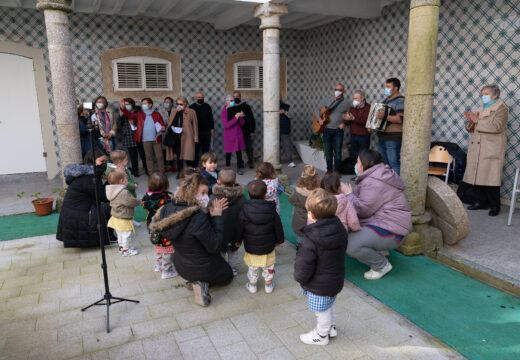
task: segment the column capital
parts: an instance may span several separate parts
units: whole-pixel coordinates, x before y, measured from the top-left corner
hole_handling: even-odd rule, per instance
[[[288,8],[287,4],[272,3],[271,1],[256,6],[254,12],[254,16],[260,18],[261,22],[260,29],[262,30],[270,28],[281,29],[280,17],[288,12]]]
[[[410,9],[413,9],[418,7],[427,6],[433,6],[440,7],[440,0],[411,0],[410,7]]]
[[[48,10],[59,10],[68,13],[72,12],[71,0],[37,0],[36,8],[41,11]]]

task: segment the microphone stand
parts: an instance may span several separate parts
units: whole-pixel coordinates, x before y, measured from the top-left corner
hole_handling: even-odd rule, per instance
[[[101,212],[96,175],[96,167],[97,169],[95,158],[94,161],[94,171],[93,182],[96,206],[97,218],[97,228],[100,244],[102,259],[101,269],[103,269],[103,273],[105,292],[104,296],[99,300],[86,307],[81,309],[82,312],[93,306],[102,306],[106,305],[106,328],[108,334],[110,331],[110,324],[109,309],[111,305],[121,302],[126,301],[135,303],[139,303],[139,301],[116,297],[110,293],[105,250],[105,242],[101,230]],[[88,128],[90,140],[91,150],[94,151],[94,126],[91,120],[87,124]]]

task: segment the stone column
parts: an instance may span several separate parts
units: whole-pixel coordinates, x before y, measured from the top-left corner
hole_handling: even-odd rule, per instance
[[[271,162],[277,170],[281,169],[279,151],[280,146],[279,139],[279,109],[280,87],[280,64],[279,35],[281,26],[280,17],[288,12],[287,5],[267,2],[256,7],[254,13],[255,17],[259,17],[261,21],[260,29],[263,30],[263,128],[264,132],[263,137],[263,157],[264,161]]]
[[[411,0],[410,11],[406,80],[406,95],[401,156],[401,176],[406,184],[406,196],[412,210],[413,215],[418,216],[424,214],[426,197],[428,174],[428,160],[430,145],[435,82],[437,45],[438,25],[440,0]]]
[[[38,0],[36,8],[44,13],[48,43],[48,47],[56,123],[58,135],[58,143],[62,175],[66,166],[82,162],[77,112],[75,107],[73,74],[71,50],[70,45],[69,24],[68,13],[72,11],[71,6],[71,0]]]

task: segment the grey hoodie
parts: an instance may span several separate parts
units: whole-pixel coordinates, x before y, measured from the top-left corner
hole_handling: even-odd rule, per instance
[[[390,166],[380,163],[362,172],[357,178],[356,182],[357,186],[352,193],[348,195],[355,207],[361,226],[372,225],[376,226],[396,234],[406,236],[412,229],[412,221],[410,208],[404,194],[405,185],[401,178],[392,170]]]
[[[140,205],[141,201],[132,196],[130,192],[126,189],[126,185],[119,184],[115,185],[106,185],[106,194],[107,198],[110,202],[111,210],[111,215],[116,218],[123,219],[133,219],[135,206],[136,207]]]

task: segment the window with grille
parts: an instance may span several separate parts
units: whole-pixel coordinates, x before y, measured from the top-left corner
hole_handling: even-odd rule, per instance
[[[262,61],[251,60],[247,61],[239,62],[234,64],[234,75],[235,89],[240,90],[263,90],[263,68]]]
[[[149,91],[172,90],[171,71],[171,62],[157,58],[145,57],[127,57],[113,60],[114,90],[119,91]]]

